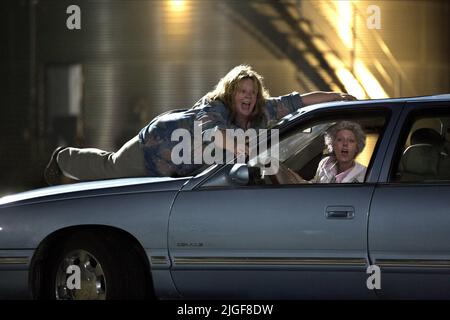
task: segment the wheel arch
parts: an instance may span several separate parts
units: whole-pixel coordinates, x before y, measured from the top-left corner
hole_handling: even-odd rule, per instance
[[[46,268],[45,262],[51,254],[51,250],[59,241],[63,241],[68,235],[77,232],[95,232],[96,235],[100,235],[114,237],[128,243],[138,256],[140,262],[144,265],[145,273],[145,282],[147,285],[147,290],[146,298],[155,299],[155,290],[151,274],[151,269],[148,257],[139,241],[131,234],[125,230],[110,226],[104,225],[80,225],[67,227],[54,231],[43,239],[39,244],[31,260],[30,265],[29,279],[28,281],[32,296],[35,299],[39,299],[41,290],[42,282],[43,268]]]

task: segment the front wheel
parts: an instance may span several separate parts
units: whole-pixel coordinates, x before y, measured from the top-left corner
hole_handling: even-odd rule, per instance
[[[63,255],[56,271],[55,280],[55,298],[58,300],[105,300],[107,295],[107,290],[110,286],[102,266],[96,256],[90,252],[80,249],[78,249]]]
[[[131,243],[110,233],[97,233],[86,231],[80,231],[72,234],[56,244],[52,249],[43,269],[42,288],[43,298],[47,299],[70,300],[140,299],[145,298],[148,284],[144,265]]]

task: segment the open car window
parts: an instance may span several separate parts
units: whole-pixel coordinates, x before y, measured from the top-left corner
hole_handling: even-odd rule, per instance
[[[321,120],[312,120],[300,125],[280,138],[278,146],[278,158],[275,159],[275,155],[271,153],[273,148],[268,150],[257,157],[251,158],[248,163],[250,167],[259,167],[261,174],[261,179],[260,184],[273,185],[302,184],[323,183],[323,180],[319,181],[317,175],[319,165],[324,158],[332,156],[325,144],[325,134],[332,126],[341,121],[346,120],[360,125],[366,137],[364,148],[355,160],[367,172],[370,166],[376,146],[382,135],[386,121],[386,117],[382,115],[378,114],[373,116],[365,116],[363,115],[343,118],[331,117]],[[276,174],[273,174],[274,161],[278,160],[279,168]],[[364,182],[365,172],[360,180],[350,182]],[[270,169],[267,168],[270,162]],[[337,182],[331,180],[330,183]],[[348,182],[344,180],[342,182]]]

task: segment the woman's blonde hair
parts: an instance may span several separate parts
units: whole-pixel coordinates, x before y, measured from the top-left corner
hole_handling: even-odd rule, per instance
[[[268,90],[264,86],[263,81],[263,77],[253,70],[251,66],[247,65],[240,65],[235,67],[231,70],[219,81],[214,90],[208,93],[207,97],[212,100],[220,100],[231,110],[231,120],[234,121],[236,114],[236,108],[234,105],[233,98],[241,80],[248,79],[252,80],[257,91],[256,104],[251,116],[250,122],[251,121],[264,116],[262,111],[267,99],[270,97]]]

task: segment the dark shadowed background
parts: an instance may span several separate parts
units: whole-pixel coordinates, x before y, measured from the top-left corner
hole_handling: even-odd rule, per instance
[[[58,145],[71,145],[114,150],[137,133],[154,116],[170,109],[190,107],[216,84],[220,77],[237,64],[248,63],[265,77],[265,82],[273,97],[294,91],[332,90],[347,91],[362,99],[450,93],[450,4],[445,1],[291,1],[125,0],[8,0],[0,2],[2,43],[1,47],[0,158],[0,195],[46,186],[42,174],[52,150]],[[67,12],[69,5],[77,5],[80,10],[79,20],[81,29],[69,29],[66,22],[73,22],[73,11]]]

